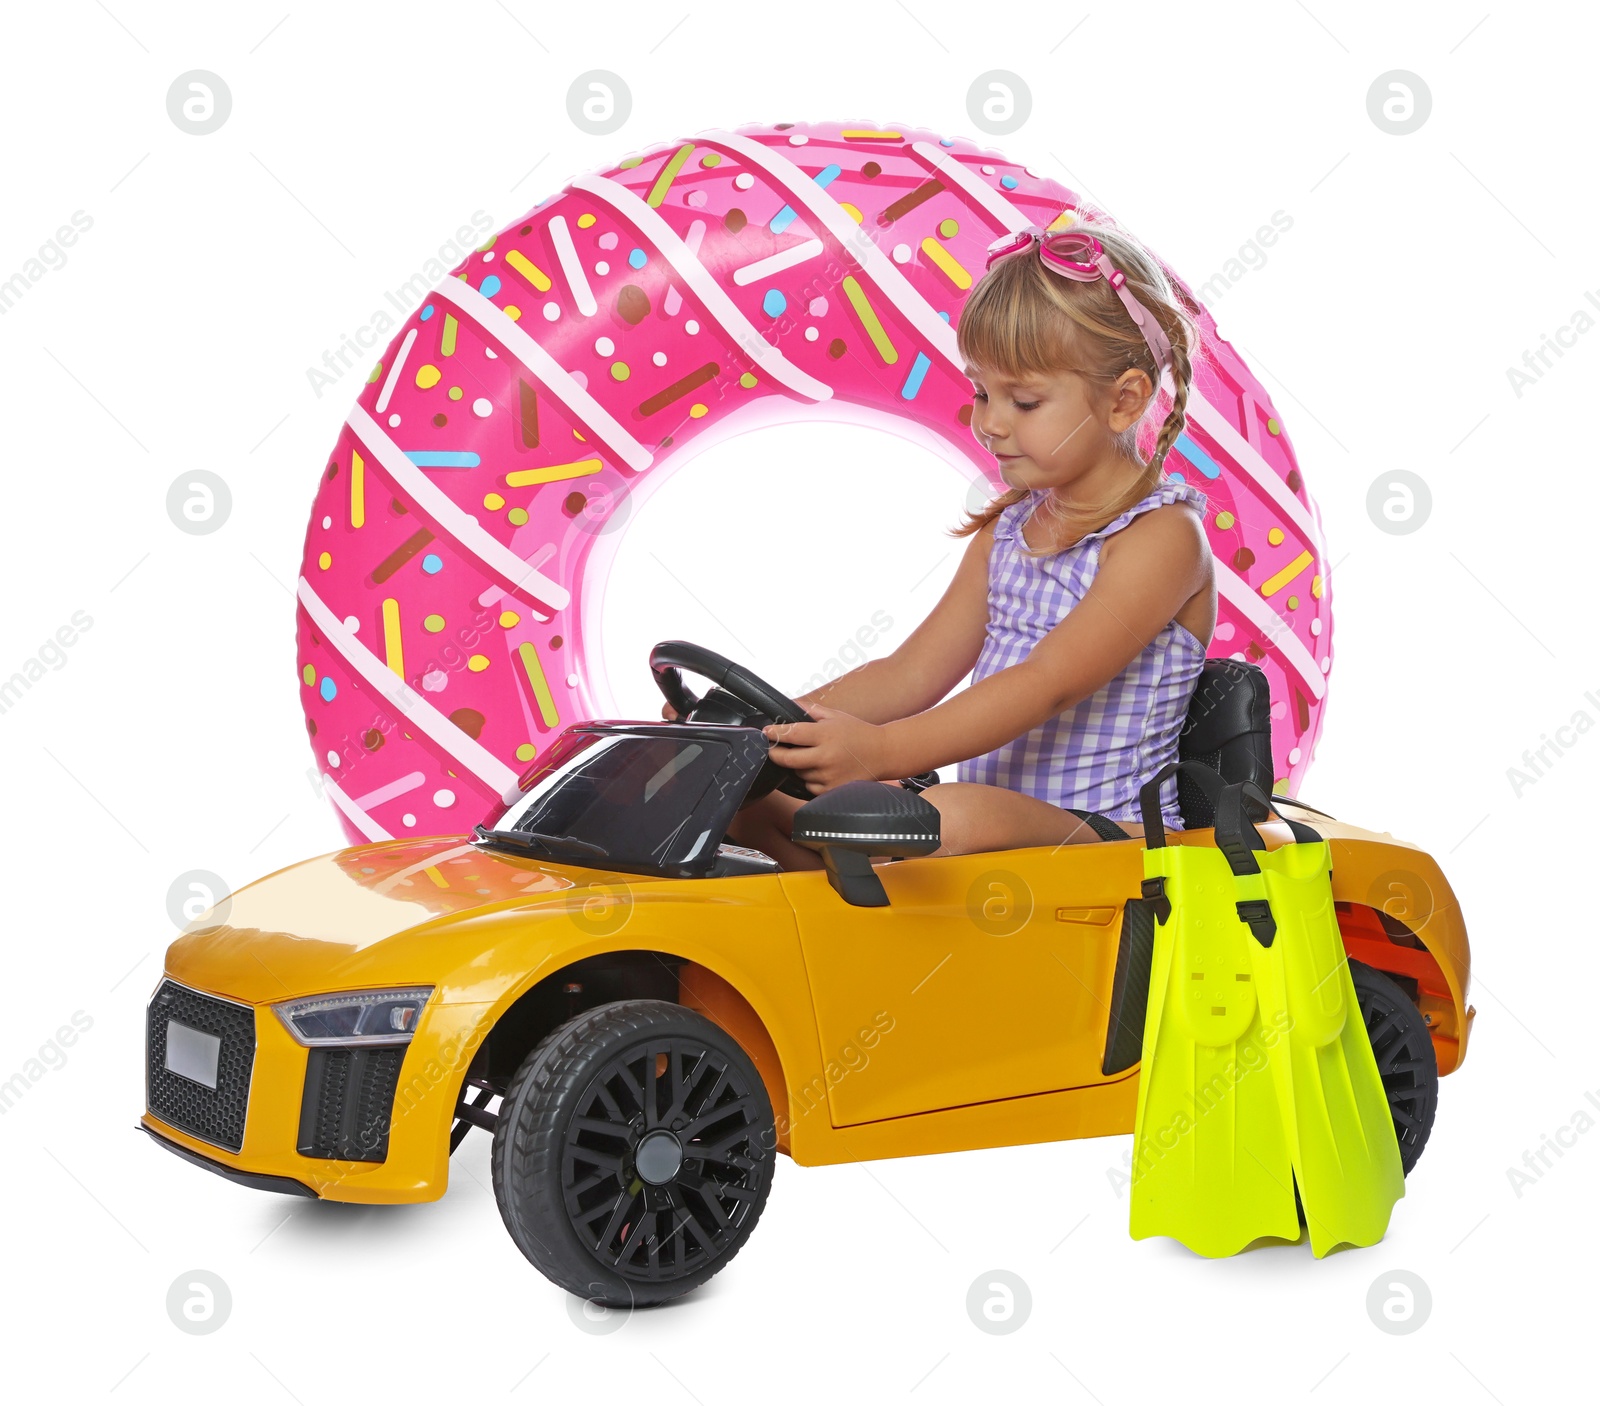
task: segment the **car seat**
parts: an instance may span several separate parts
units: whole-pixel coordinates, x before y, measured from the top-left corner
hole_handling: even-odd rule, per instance
[[[1251,782],[1271,796],[1274,774],[1271,728],[1271,703],[1268,679],[1259,665],[1230,658],[1206,658],[1179,735],[1178,754],[1180,760],[1196,759],[1219,773],[1225,783]],[[1212,804],[1194,780],[1181,771],[1177,775],[1179,809],[1186,829],[1209,828],[1215,819]]]

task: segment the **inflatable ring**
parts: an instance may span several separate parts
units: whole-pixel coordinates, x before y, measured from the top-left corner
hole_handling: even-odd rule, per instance
[[[967,140],[833,122],[709,131],[629,156],[603,172],[580,175],[471,253],[400,327],[351,410],[316,491],[298,584],[298,662],[307,726],[325,787],[352,841],[466,830],[506,794],[559,731],[577,720],[615,715],[593,635],[604,578],[631,496],[656,488],[689,443],[807,416],[893,428],[961,467],[984,495],[1004,491],[970,429],[971,399],[953,328],[991,240],[1031,222],[1060,229],[1078,217],[1074,193]],[[1330,609],[1319,520],[1270,399],[1205,314],[1186,429],[1164,462],[1208,494],[1207,529],[1218,567],[1219,617],[1211,653],[1259,662],[1271,682],[1277,790],[1295,790],[1319,731],[1330,653]],[[1167,385],[1143,429],[1149,445],[1171,402]]]

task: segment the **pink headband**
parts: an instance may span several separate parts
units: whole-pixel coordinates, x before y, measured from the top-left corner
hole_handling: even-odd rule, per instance
[[[1041,262],[1050,270],[1077,281],[1089,283],[1103,276],[1118,295],[1152,351],[1158,374],[1170,363],[1172,356],[1171,344],[1150,310],[1139,302],[1125,286],[1126,276],[1110,262],[1100,241],[1086,231],[1068,229],[1049,235],[1037,224],[1029,224],[996,240],[987,249],[986,270],[998,259],[1022,250],[1037,240]]]

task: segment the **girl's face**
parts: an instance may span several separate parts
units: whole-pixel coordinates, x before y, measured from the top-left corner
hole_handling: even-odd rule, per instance
[[[1142,372],[1130,371],[1110,389],[1109,406],[1092,398],[1090,382],[1070,371],[1013,382],[969,363],[965,371],[975,387],[971,428],[976,440],[995,456],[1001,476],[1008,486],[1042,489],[1070,485],[1116,455],[1112,437],[1138,418],[1131,406],[1144,407],[1138,388],[1149,384]],[[1132,377],[1139,385],[1125,385]]]

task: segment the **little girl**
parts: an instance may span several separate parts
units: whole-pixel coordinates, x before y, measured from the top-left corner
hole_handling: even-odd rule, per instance
[[[941,855],[1095,841],[1100,837],[1072,809],[1136,821],[1138,787],[1177,755],[1178,738],[1215,623],[1216,595],[1200,490],[1162,473],[1161,462],[1183,428],[1198,329],[1155,258],[1117,228],[1081,221],[1053,235],[1032,226],[991,245],[988,266],[960,313],[956,337],[975,393],[969,424],[1010,489],[951,533],[972,538],[949,588],[928,617],[898,649],[796,700],[817,721],[769,726],[772,760],[799,773],[813,795],[862,777],[888,782],[958,761],[957,778],[923,793],[941,812]],[[820,856],[789,838],[796,799],[773,791],[737,814],[728,838],[764,850],[789,869],[821,867]],[[1135,439],[1165,370],[1171,373],[1174,400],[1147,462],[1140,459]],[[1180,830],[1175,777],[1162,786],[1162,820]],[[970,671],[972,686],[946,698]]]

